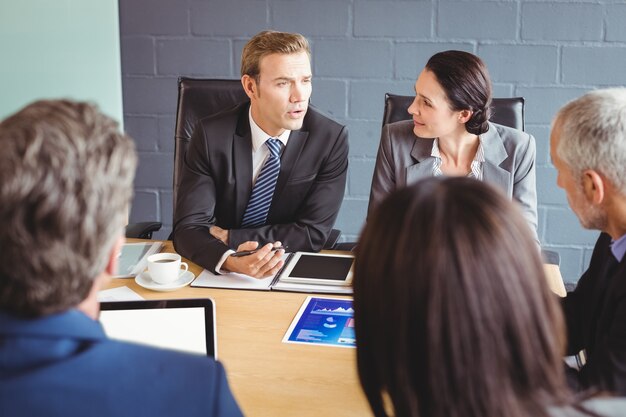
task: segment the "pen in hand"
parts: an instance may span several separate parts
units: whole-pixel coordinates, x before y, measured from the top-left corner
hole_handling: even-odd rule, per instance
[[[260,248],[259,249],[251,250],[246,251],[236,252],[230,255],[230,256],[235,257],[241,257],[250,255],[256,253]],[[289,247],[287,246],[279,246],[277,247],[273,247],[270,251],[274,252],[281,249],[285,250]]]

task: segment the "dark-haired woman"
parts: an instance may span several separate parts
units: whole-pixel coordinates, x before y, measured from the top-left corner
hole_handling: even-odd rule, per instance
[[[626,401],[600,398],[580,403],[567,391],[562,358],[565,351],[564,322],[560,306],[548,287],[538,251],[525,221],[511,201],[495,188],[469,178],[429,178],[392,194],[371,213],[357,248],[353,283],[358,370],[361,383],[375,417],[537,417],[626,416]]]
[[[489,183],[499,188],[519,203],[537,242],[537,209],[535,167],[535,139],[530,135],[518,130],[489,122],[492,93],[491,81],[486,67],[480,58],[470,53],[452,50],[438,53],[431,57],[415,83],[416,98],[407,111],[412,115],[412,121],[403,121],[384,125],[371,188],[369,214],[391,191],[404,187],[428,176],[469,176]]]

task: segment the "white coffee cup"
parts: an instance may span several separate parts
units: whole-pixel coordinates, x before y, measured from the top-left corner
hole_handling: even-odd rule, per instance
[[[164,285],[165,284],[169,284],[177,280],[181,274],[188,270],[188,264],[184,262],[181,262],[181,256],[174,253],[158,253],[160,254],[155,254],[148,257],[148,270],[151,278],[155,283]],[[181,266],[185,269],[181,272]]]

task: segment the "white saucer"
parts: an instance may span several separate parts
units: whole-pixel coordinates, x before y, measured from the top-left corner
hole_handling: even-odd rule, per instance
[[[189,271],[185,271],[180,274],[179,278],[171,283],[167,284],[159,284],[153,281],[150,276],[149,272],[147,270],[136,276],[135,281],[138,285],[149,290],[165,292],[174,291],[188,285],[193,281],[195,277],[193,273]]]

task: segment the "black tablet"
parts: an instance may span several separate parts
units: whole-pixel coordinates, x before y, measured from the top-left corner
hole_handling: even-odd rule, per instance
[[[289,261],[282,273],[280,279],[280,281],[307,284],[318,284],[344,286],[349,286],[352,282],[354,255],[329,254],[302,252],[296,252]]]
[[[212,299],[203,299],[147,300],[119,302],[101,302],[101,308],[100,321],[108,337],[121,340],[193,353],[198,353],[217,358],[216,330],[215,319],[215,307]]]

